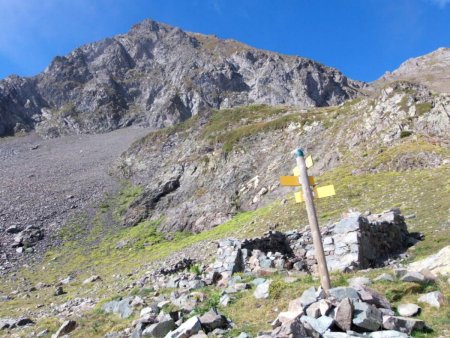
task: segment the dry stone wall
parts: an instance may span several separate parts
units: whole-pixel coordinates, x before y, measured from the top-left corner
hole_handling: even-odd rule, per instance
[[[391,260],[401,254],[417,240],[409,233],[403,216],[397,208],[383,213],[366,216],[356,212],[348,213],[337,223],[327,226],[322,229],[323,244],[329,271],[348,271],[388,265]],[[296,230],[287,232],[268,232],[262,237],[244,240],[228,239],[219,241],[216,260],[212,267],[215,272],[228,276],[235,272],[242,271],[257,273],[270,272],[276,270],[293,270],[313,272],[318,268],[310,231],[306,230],[302,232]]]

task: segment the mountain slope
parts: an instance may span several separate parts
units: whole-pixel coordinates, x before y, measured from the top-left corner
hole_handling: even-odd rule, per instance
[[[419,83],[427,86],[434,91],[446,93],[450,93],[450,48],[440,48],[431,53],[418,57],[409,59],[400,65],[400,67],[392,72],[388,72],[374,83],[380,85],[391,82],[401,80]]]
[[[222,40],[215,37],[185,32],[177,28],[148,20],[134,26],[128,33],[83,46],[63,57],[56,57],[44,72],[32,78],[10,77],[0,82],[0,136],[13,134],[21,130],[31,130],[35,125],[40,134],[50,137],[71,133],[105,132],[133,124],[137,124],[157,129],[173,125],[201,112],[212,108],[219,109],[255,103],[296,105],[306,107],[335,105],[358,95],[357,89],[365,84],[350,80],[337,70],[304,58],[283,55],[255,49],[233,40]]]
[[[300,146],[315,157],[314,175],[339,166],[355,175],[388,171],[400,171],[438,167],[449,162],[450,100],[449,95],[433,95],[424,87],[406,83],[398,83],[382,90],[372,99],[355,99],[337,107],[315,108],[308,110],[300,110],[290,107],[253,106],[215,112],[211,115],[199,116],[175,127],[153,133],[136,143],[123,155],[119,170],[123,176],[144,187],[144,194],[133,203],[125,216],[125,225],[134,225],[146,219],[161,220],[161,228],[168,231],[179,230],[201,231],[222,223],[237,212],[256,209],[286,194],[286,189],[279,186],[278,176],[289,175],[294,164],[290,151]]]

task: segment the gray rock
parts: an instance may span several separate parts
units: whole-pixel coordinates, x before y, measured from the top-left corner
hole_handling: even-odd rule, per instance
[[[169,319],[167,320],[152,324],[144,329],[142,333],[143,338],[144,337],[153,337],[160,338],[164,337],[172,330],[176,327],[174,322],[173,319]]]
[[[54,296],[59,296],[65,294],[65,292],[61,286],[57,286],[59,287],[56,287],[54,292]]]
[[[242,332],[235,338],[250,338],[252,337],[248,334],[244,332]]]
[[[203,329],[207,332],[211,332],[218,328],[223,329],[227,328],[228,323],[226,317],[220,314],[219,314],[217,310],[212,308],[207,312],[199,318],[201,324]]]
[[[93,283],[99,281],[101,281],[101,277],[97,275],[94,275],[88,278],[83,281],[83,285]]]
[[[326,316],[322,316],[318,318],[317,319],[312,317],[306,316],[302,316],[300,319],[301,321],[308,330],[307,325],[309,325],[313,330],[321,335],[327,331],[332,325],[334,321],[332,318]]]
[[[255,290],[253,294],[255,298],[260,299],[265,299],[269,297],[270,288],[271,280],[267,280],[267,281],[263,283],[258,285]]]
[[[197,333],[201,330],[201,323],[198,317],[196,316],[190,318],[185,322],[179,326],[176,330],[170,332],[164,337],[167,338],[187,338]]]
[[[321,316],[320,306],[319,302],[317,302],[310,304],[306,309],[306,315],[310,317],[317,318]]]
[[[425,328],[425,322],[422,320],[407,317],[389,316],[383,316],[383,328],[386,330],[392,330],[399,331],[404,333],[411,334],[412,331],[416,330],[420,331]]]
[[[397,310],[400,315],[400,316],[407,317],[412,317],[420,313],[421,309],[418,305],[409,303],[407,304],[402,304],[398,305]]]
[[[15,325],[19,327],[30,325],[34,325],[34,321],[31,319],[27,317],[21,317],[16,321]]]
[[[299,299],[301,306],[304,307],[304,308],[317,301],[316,290],[314,287],[310,287],[310,288],[304,291]]]
[[[350,287],[360,286],[364,286],[371,285],[372,283],[370,279],[366,277],[355,277],[348,280],[348,283]]]
[[[355,289],[356,288],[348,287],[335,287],[337,288],[332,288],[328,291],[330,296],[334,297],[337,301],[341,301],[345,298],[349,298],[353,300],[358,300],[360,299],[358,293]]]
[[[358,286],[360,287],[355,287],[361,300],[366,303],[368,303],[374,305],[378,308],[392,309],[391,308],[391,306],[388,300],[381,294],[374,290],[364,286]]]
[[[353,306],[352,301],[348,298],[344,298],[339,304],[336,308],[335,313],[334,319],[337,326],[344,331],[350,330],[351,329],[353,314]]]
[[[435,292],[430,292],[419,297],[418,300],[420,302],[429,304],[429,305],[434,307],[439,308],[443,305],[444,305],[445,298],[443,294],[442,293],[438,291],[433,291]]]
[[[253,280],[250,283],[256,286],[257,286],[265,282],[267,280],[264,278],[257,278]]]
[[[354,309],[353,320],[353,324],[363,329],[371,331],[376,331],[381,327],[382,323],[382,314],[375,306],[360,302],[353,302]]]
[[[369,336],[371,338],[408,338],[409,336],[408,334],[393,330],[387,330],[385,331],[378,331],[370,333]]]
[[[400,279],[401,278],[408,273],[408,270],[404,268],[397,268],[393,270],[395,277]]]
[[[408,271],[406,274],[401,277],[401,281],[406,282],[411,282],[422,283],[426,282],[426,278],[421,273],[413,271]]]
[[[133,299],[132,297],[127,297],[123,299],[115,301],[111,301],[107,303],[105,303],[102,307],[103,311],[107,312],[108,313],[113,313],[117,314],[122,318],[126,318],[130,317],[133,312],[133,307],[132,309],[131,303]]]
[[[393,276],[387,273],[383,273],[374,279],[374,281],[379,282],[393,282],[394,280]]]
[[[297,320],[292,320],[278,327],[273,331],[271,335],[270,334],[266,337],[291,337],[298,338],[309,337],[308,333],[301,321]],[[263,335],[262,335],[263,338],[265,336]],[[261,335],[257,336],[261,337]]]
[[[52,338],[58,338],[63,336],[71,332],[75,329],[77,325],[76,321],[70,320],[68,320],[63,323],[55,334],[52,335]]]
[[[220,298],[219,302],[221,306],[228,306],[229,303],[231,299],[229,295],[227,294],[223,294]]]

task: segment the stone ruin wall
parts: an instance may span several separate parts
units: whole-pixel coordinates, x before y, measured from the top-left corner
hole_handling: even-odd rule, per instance
[[[357,269],[363,269],[388,265],[417,240],[408,231],[404,218],[400,213],[399,209],[393,209],[384,213],[365,216],[355,212],[349,213],[337,223],[322,228],[322,239],[329,271],[351,271]],[[294,230],[287,232],[268,232],[262,237],[244,240],[228,239],[218,241],[218,248],[216,260],[212,267],[214,271],[220,273],[225,278],[236,272],[250,272],[263,274],[269,274],[277,270],[290,270],[308,272],[317,272],[317,264],[310,230],[298,231]]]

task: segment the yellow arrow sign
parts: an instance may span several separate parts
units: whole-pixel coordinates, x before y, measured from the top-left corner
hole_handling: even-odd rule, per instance
[[[317,187],[313,189],[313,193],[315,198],[320,198],[329,197],[335,195],[335,190],[333,185],[327,185],[329,186]],[[304,202],[303,193],[304,192],[300,191],[294,194],[296,202],[296,203],[300,203]]]
[[[305,162],[306,166],[308,169],[312,167],[313,165],[313,160],[311,155],[309,155],[305,158]]]
[[[299,181],[299,177],[297,176],[281,176],[280,179],[280,184],[283,186],[301,186],[300,182]],[[309,181],[310,185],[314,185],[315,184],[315,180],[314,177],[310,176],[309,177]]]
[[[310,154],[305,158],[305,162],[306,166],[308,169],[312,167],[313,165],[313,160]],[[300,176],[300,171],[298,167],[296,167],[292,169],[294,176]]]

